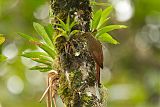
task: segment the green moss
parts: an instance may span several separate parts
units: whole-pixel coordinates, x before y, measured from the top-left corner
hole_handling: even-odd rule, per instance
[[[88,94],[83,94],[82,97],[83,105],[84,103],[85,107],[93,107],[94,103],[93,105],[93,98],[92,97],[87,95]]]

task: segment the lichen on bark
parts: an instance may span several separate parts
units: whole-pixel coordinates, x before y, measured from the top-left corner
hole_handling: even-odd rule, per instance
[[[62,36],[57,39],[55,44],[58,52],[59,66],[60,67],[56,70],[59,71],[60,79],[59,77],[58,93],[66,107],[102,107],[102,96],[100,99],[98,94],[97,93],[97,89],[95,88],[96,78],[95,62],[90,54],[86,45],[86,41],[84,37],[83,38],[81,33],[78,33],[72,37],[68,40],[67,40]],[[78,23],[78,25],[74,26],[72,30],[76,29],[84,32],[88,32],[90,28],[91,13],[92,11],[89,0],[51,0],[51,7],[53,14],[53,15],[66,22],[68,16],[70,17],[72,22],[75,18]],[[56,19],[52,19],[54,20],[53,22],[58,24],[59,23]]]

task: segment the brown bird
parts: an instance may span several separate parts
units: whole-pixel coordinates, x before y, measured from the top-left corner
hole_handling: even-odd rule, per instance
[[[87,42],[88,49],[89,51],[96,63],[96,79],[99,86],[100,84],[100,68],[104,69],[103,68],[103,52],[101,43],[93,36],[91,32],[87,32],[83,34],[86,38]]]

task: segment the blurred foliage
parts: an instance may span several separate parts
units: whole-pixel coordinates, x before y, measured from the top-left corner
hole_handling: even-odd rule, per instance
[[[3,34],[0,34],[0,45],[2,45],[2,44],[5,40],[5,36],[4,38]],[[6,60],[8,58],[4,56],[5,55],[0,54],[0,62],[2,62]]]
[[[5,40],[5,36],[4,38],[3,34],[0,34],[0,46]]]
[[[160,105],[160,60],[159,62],[160,54],[160,0],[128,0],[131,4],[133,8],[134,12],[133,16],[127,21],[121,22],[116,19],[116,7],[112,6],[115,8],[115,12],[111,14],[114,18],[109,19],[111,22],[111,24],[123,24],[128,26],[129,28],[122,30],[115,31],[110,33],[115,38],[119,40],[121,44],[116,46],[105,44],[104,52],[105,54],[105,61],[104,63],[105,67],[102,71],[102,81],[108,90],[108,107],[159,107]],[[29,68],[38,64],[34,62],[25,58],[20,57],[22,50],[26,52],[31,51],[42,50],[38,48],[38,49],[27,41],[16,34],[15,32],[22,32],[38,37],[32,25],[33,22],[37,22],[45,24],[49,23],[48,22],[48,16],[44,13],[47,13],[47,4],[46,0],[0,0],[0,33],[5,35],[6,41],[0,47],[0,54],[7,56],[8,60],[0,64],[0,107],[44,107],[46,103],[37,103],[40,97],[45,89],[45,80],[46,74],[34,71],[29,71],[28,67]],[[96,5],[94,9],[98,9],[105,6],[100,5]],[[107,2],[104,0],[98,0],[102,2]]]

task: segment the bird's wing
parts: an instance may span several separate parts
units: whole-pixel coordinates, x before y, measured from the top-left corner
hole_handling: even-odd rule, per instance
[[[103,69],[103,52],[101,51],[102,52],[98,51],[93,51],[93,56],[97,64]]]

